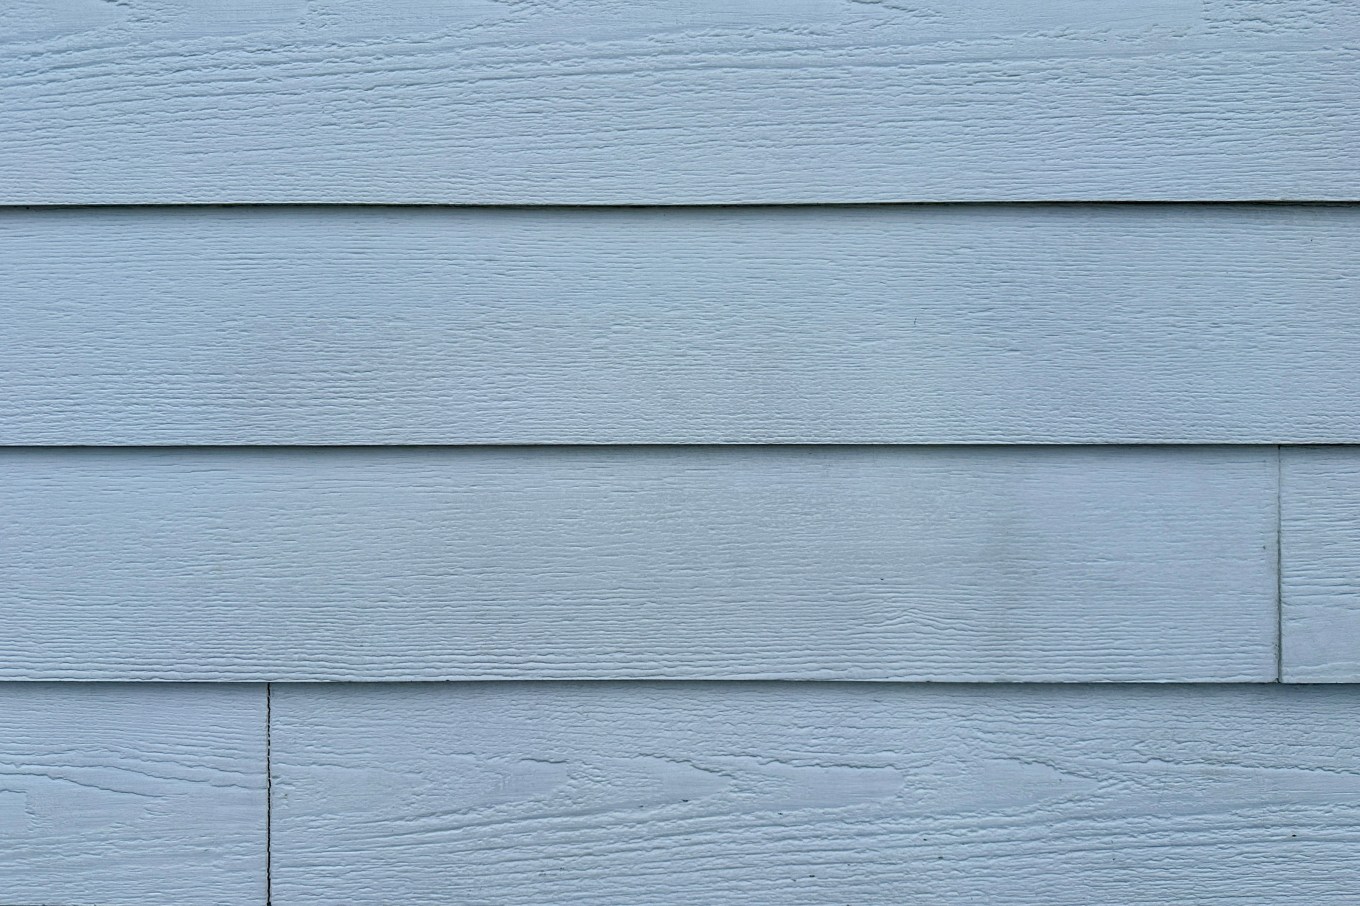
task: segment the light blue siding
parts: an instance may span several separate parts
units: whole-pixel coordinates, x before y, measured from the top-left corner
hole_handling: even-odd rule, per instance
[[[6,904],[94,904],[98,906],[145,906],[149,903],[202,906],[239,906],[264,903],[266,874],[266,698],[264,686],[0,683],[0,901]]]
[[[1262,443],[1360,441],[1360,210],[1344,206],[944,206],[575,211],[321,208],[0,212],[0,279],[13,303],[0,370],[0,440],[16,444],[799,443]]]
[[[1266,686],[981,686],[813,684],[531,684],[283,687],[274,696],[275,900],[280,906],[479,903],[496,904],[854,904],[1205,906],[1238,900],[1262,906],[1349,906],[1360,883],[1360,771],[1353,745],[1357,689]]]
[[[1360,757],[1354,744],[1360,653],[1360,4],[1331,0],[386,0],[6,0],[0,17],[0,906],[318,906],[322,904],[1146,906],[1353,906],[1360,883]]]
[[[331,202],[631,204],[884,201],[1356,199],[1359,184],[1360,108],[1355,102],[1360,16],[1354,3],[1311,0],[1136,0],[1132,2],[975,0],[965,3],[743,0],[550,2],[289,0],[267,3],[208,0],[132,0],[85,6],[87,14],[29,0],[0,20],[0,91],[6,119],[0,135],[0,201],[12,204],[309,201]]]
[[[0,578],[0,610],[10,627],[0,674],[10,678],[129,679],[793,678],[904,680],[1267,680],[1275,677],[1275,450],[1254,448],[825,448],[777,447],[118,450],[31,450],[0,453],[0,494],[14,540]]]
[[[1282,587],[1283,677],[1290,682],[1360,682],[1360,449],[1352,447],[1288,449],[1282,454]]]

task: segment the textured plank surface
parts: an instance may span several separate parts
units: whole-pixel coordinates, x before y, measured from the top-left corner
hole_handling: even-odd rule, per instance
[[[9,628],[0,644],[0,676],[27,678],[622,678],[1101,679],[1261,680],[1275,678],[1275,452],[1252,448],[543,448],[138,450],[11,450],[0,452],[0,506],[6,514],[7,556],[0,564],[0,612]]]
[[[1360,448],[1298,448],[1282,450],[1282,597],[1283,675],[1286,680],[1301,682],[1360,682]]]
[[[852,684],[556,684],[277,687],[273,711],[274,901],[279,906],[331,903],[627,904],[1031,904],[1037,906],[1208,904],[1352,904],[1360,884],[1360,760],[1353,742],[1358,689],[1272,686],[876,686]]]
[[[1360,123],[1355,72],[1360,60],[1356,5],[1338,0],[1131,0],[1127,2],[981,0],[952,4],[850,0],[700,0],[603,0],[591,3],[398,0],[377,5],[353,0],[70,0],[11,0],[0,13],[1,59],[0,201],[10,203],[325,201],[629,203],[900,200],[1356,198]]]
[[[0,362],[0,442],[29,444],[663,442],[1283,442],[1360,441],[1360,209],[1338,207],[986,206],[981,207],[606,211],[283,209],[10,211],[0,215],[0,282],[7,296],[6,351]]]
[[[212,906],[240,906],[264,901],[266,865],[265,691],[260,685],[0,684],[0,902],[10,906],[89,904],[96,906]]]

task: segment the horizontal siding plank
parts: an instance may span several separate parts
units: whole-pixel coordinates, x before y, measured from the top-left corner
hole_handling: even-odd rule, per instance
[[[1354,102],[1360,41],[1355,4],[1309,0],[1135,0],[1120,4],[994,0],[933,6],[839,0],[590,3],[394,0],[381,8],[348,0],[202,2],[198,0],[124,0],[108,4],[16,4],[0,15],[5,50],[0,73],[6,128],[0,132],[0,203],[349,202],[536,204],[992,200],[1356,199],[1360,110]]]
[[[264,902],[266,875],[266,695],[263,686],[72,684],[0,683],[0,902],[7,904],[93,904],[100,906],[145,906],[149,903],[235,906]]]
[[[980,904],[1047,906],[1202,904],[1352,905],[1360,879],[1360,762],[1353,744],[1357,689],[1263,686],[995,686],[816,684],[528,684],[281,686],[273,698],[274,904],[592,904]]]
[[[1360,448],[1296,448],[1282,450],[1282,512],[1281,537],[1283,678],[1288,682],[1360,682]]]
[[[1275,451],[1257,448],[492,447],[488,448],[0,450],[0,490],[9,554],[0,566],[0,610],[9,629],[0,648],[0,677],[86,679],[811,678],[973,680],[1264,680],[1276,677]]]
[[[11,444],[876,443],[1258,443],[1360,441],[1360,210],[1348,206],[985,206],[633,210],[257,209],[0,211],[0,277],[8,299],[7,351],[0,359],[0,442]]]

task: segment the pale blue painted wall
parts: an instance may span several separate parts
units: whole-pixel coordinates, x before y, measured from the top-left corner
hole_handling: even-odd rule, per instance
[[[1352,904],[1360,884],[1360,761],[1352,742],[1360,648],[1360,215],[1356,215],[1360,5],[1309,0],[859,2],[288,0],[15,0],[0,8],[0,313],[0,615],[0,905],[479,904]]]

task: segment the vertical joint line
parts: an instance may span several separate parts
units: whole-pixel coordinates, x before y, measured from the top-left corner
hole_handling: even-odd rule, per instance
[[[1276,445],[1276,549],[1275,553],[1276,581],[1276,683],[1283,683],[1283,571],[1282,538],[1283,532],[1282,509],[1283,485],[1282,445]]]
[[[265,842],[266,846],[265,873],[265,906],[272,906],[272,738],[272,683],[265,683],[265,716],[266,720],[265,735],[266,801]]]

